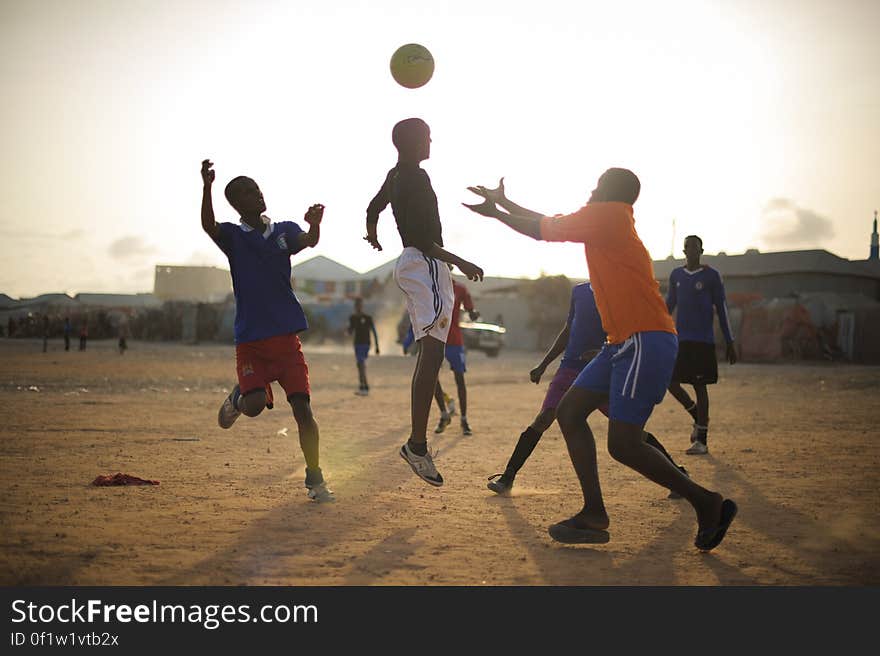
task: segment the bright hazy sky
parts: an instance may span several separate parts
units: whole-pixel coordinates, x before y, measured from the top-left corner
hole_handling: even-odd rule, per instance
[[[487,275],[537,276],[542,272],[587,275],[581,247],[537,243],[460,207],[469,184],[493,185],[504,174],[510,198],[544,213],[570,212],[583,205],[598,175],[609,166],[628,166],[641,177],[643,192],[635,207],[638,232],[655,259],[670,255],[675,218],[675,253],[687,233],[701,234],[707,253],[820,247],[855,260],[867,257],[871,219],[880,200],[880,3],[875,0],[738,0],[595,2],[588,0],[425,2],[390,0],[264,1],[0,0],[0,144],[0,291],[17,298],[52,291],[152,291],[154,264],[227,264],[200,227],[200,160],[210,156],[216,167],[215,206],[220,221],[238,220],[221,193],[233,175],[248,174],[262,186],[271,218],[300,220],[311,202],[327,205],[320,246],[294,258],[294,262],[322,253],[363,272],[397,255],[401,249],[390,207],[379,221],[384,253],[374,253],[362,239],[365,207],[396,159],[389,135],[396,120],[419,115],[432,126],[432,158],[424,163],[438,193],[447,249],[483,266]],[[408,41],[426,45],[436,58],[436,75],[422,90],[396,86],[387,67],[393,50]]]

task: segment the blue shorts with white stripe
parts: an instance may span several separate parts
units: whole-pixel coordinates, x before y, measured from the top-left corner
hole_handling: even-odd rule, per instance
[[[644,426],[656,405],[661,402],[669,385],[676,360],[678,345],[676,335],[662,331],[647,331],[634,334],[622,343],[605,345],[599,353],[582,371],[573,384],[577,387],[608,394],[609,418],[628,423]]]

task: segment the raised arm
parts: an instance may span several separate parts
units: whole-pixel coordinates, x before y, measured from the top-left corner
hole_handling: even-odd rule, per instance
[[[201,174],[203,181],[203,194],[201,210],[201,219],[203,230],[216,242],[219,235],[219,229],[215,219],[212,201],[212,187],[215,177],[215,173],[212,169],[213,163],[206,159],[202,161],[201,170]]]
[[[301,247],[314,247],[319,242],[320,236],[320,225],[322,220],[324,209],[324,205],[320,204],[313,204],[307,211],[304,217],[304,221],[309,224],[310,228],[308,232],[301,232],[298,236]]]
[[[537,240],[541,240],[540,231],[540,223],[545,214],[525,208],[515,203],[506,197],[502,177],[496,189],[489,189],[483,186],[476,186],[468,187],[469,191],[483,197],[484,201],[478,204],[464,204],[464,206],[481,215],[497,219],[509,227],[520,233]],[[505,211],[499,209],[499,204]]]

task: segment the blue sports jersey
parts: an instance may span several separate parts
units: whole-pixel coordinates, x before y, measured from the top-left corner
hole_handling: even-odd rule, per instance
[[[287,221],[274,223],[264,216],[265,231],[261,233],[244,224],[219,223],[217,243],[229,259],[236,305],[234,328],[235,343],[239,344],[302,331],[308,327],[303,310],[291,287],[290,280],[291,273],[290,256],[302,250],[298,237],[303,231],[296,223]]]
[[[570,309],[567,322],[570,330],[567,344],[560,367],[582,367],[584,363],[583,356],[585,352],[602,348],[606,338],[590,283],[582,283],[574,286],[571,295]]]
[[[733,341],[732,331],[730,327],[723,283],[718,271],[704,264],[699,270],[689,272],[684,266],[674,269],[670,275],[667,299],[667,306],[671,314],[677,307],[676,320],[676,329],[678,333],[679,341],[694,341],[714,344],[713,313],[713,305],[718,314],[720,325],[725,338],[728,343]]]

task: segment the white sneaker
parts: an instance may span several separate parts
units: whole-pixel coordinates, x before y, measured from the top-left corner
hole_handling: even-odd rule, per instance
[[[239,386],[237,383],[221,406],[218,413],[218,423],[220,427],[226,429],[230,428],[241,414],[241,411],[237,409],[234,403],[234,399],[238,396]]]
[[[327,486],[325,482],[321,483],[309,488],[307,494],[309,498],[319,503],[335,502],[335,495]]]
[[[689,448],[684,452],[688,455],[703,455],[708,454],[708,449],[707,445],[697,440],[698,441],[694,441],[690,448]]]
[[[438,487],[443,485],[443,478],[437,470],[433,462],[433,455],[430,451],[424,456],[420,456],[412,452],[409,448],[407,442],[399,449],[399,454],[410,466],[415,474],[430,484]]]

